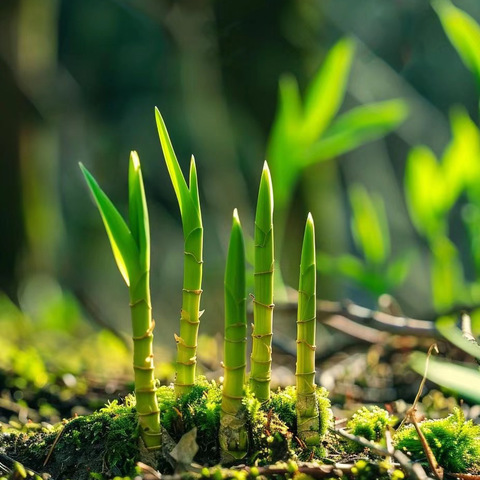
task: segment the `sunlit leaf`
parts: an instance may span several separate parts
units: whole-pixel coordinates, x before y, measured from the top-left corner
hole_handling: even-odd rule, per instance
[[[379,198],[373,199],[362,185],[354,185],[349,190],[350,201],[352,208],[352,231],[358,248],[362,250],[367,263],[378,265],[382,264],[390,254],[390,244],[389,233],[383,201]]]
[[[301,127],[301,101],[296,79],[289,74],[280,78],[279,89],[279,104],[268,147],[267,157],[275,184],[275,199],[277,208],[283,206],[289,197],[296,182],[301,168],[300,159],[303,149],[300,137]]]
[[[463,107],[457,107],[452,109],[450,117],[451,121],[452,139],[445,151],[443,157],[442,162],[446,180],[449,186],[449,191],[451,198],[447,201],[450,208],[465,188],[479,189],[478,185],[480,178],[480,135],[477,127]]]
[[[354,51],[354,44],[352,40],[347,38],[343,38],[330,50],[320,69],[311,83],[306,93],[305,104],[303,130],[303,137],[309,141],[316,140],[326,128],[339,109],[343,100],[350,70]]]
[[[389,263],[387,267],[386,276],[389,284],[393,287],[400,285],[404,282],[410,270],[416,255],[416,251],[407,251],[391,261]]]
[[[195,208],[200,216],[200,204],[198,186],[198,182],[196,166],[194,156],[192,155],[191,159],[189,177],[189,184],[190,194],[193,201]]]
[[[309,148],[304,159],[305,164],[309,164],[324,160],[328,160],[353,149],[363,144],[380,138],[397,128],[405,119],[408,114],[408,108],[404,101],[397,99],[382,102],[359,106],[339,116],[325,132],[322,137]]]
[[[466,67],[474,74],[478,86],[480,89],[480,27],[474,19],[462,10],[456,7],[448,0],[434,0],[432,4],[438,15],[445,31],[450,41],[457,51]]]
[[[434,382],[455,392],[465,399],[476,403],[480,403],[480,372],[475,368],[450,362],[433,357],[431,357],[429,363],[429,368],[427,374],[427,378]],[[419,352],[414,352],[410,358],[409,364],[418,374],[423,375],[425,369],[426,355]]]
[[[454,345],[475,358],[480,359],[480,346],[464,337],[462,332],[456,325],[455,318],[445,316],[439,318],[436,322],[436,328],[446,339]]]
[[[130,230],[139,250],[139,260],[142,271],[149,271],[150,267],[150,239],[149,220],[142,175],[139,158],[137,152],[132,151],[130,156],[129,173],[129,208]]]
[[[432,260],[431,273],[432,283],[433,301],[436,308],[441,311],[450,308],[457,302],[463,300],[460,296],[464,293],[463,284],[463,272],[457,248],[447,237],[440,236],[435,238],[432,248]]]
[[[138,275],[139,269],[138,258],[139,254],[137,246],[133,237],[127,225],[113,204],[99,186],[94,178],[82,164],[79,164],[98,207],[111,244],[112,250],[118,267],[127,285],[130,285],[130,280]]]
[[[336,260],[336,267],[339,273],[354,280],[359,282],[361,284],[365,283],[365,278],[367,274],[365,265],[361,260],[351,255],[346,254],[339,256]]]
[[[445,182],[442,170],[434,154],[428,147],[422,146],[411,148],[407,161],[405,179],[406,198],[412,220],[416,227],[421,233],[433,236],[442,231],[444,224],[444,197],[448,196],[448,187]]]
[[[186,236],[192,231],[202,225],[200,212],[196,207],[196,201],[198,198],[198,186],[194,186],[193,191],[195,199],[192,198],[192,194],[185,180],[176,156],[163,119],[157,107],[155,113],[158,132],[167,167],[180,208],[185,234]],[[196,183],[196,169],[190,171]]]

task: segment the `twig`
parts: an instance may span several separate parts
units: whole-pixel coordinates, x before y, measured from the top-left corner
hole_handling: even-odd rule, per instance
[[[386,449],[364,438],[349,433],[342,429],[330,430],[335,434],[354,442],[366,448],[368,448],[373,452],[381,456],[388,457],[393,457],[404,470],[406,472],[408,472],[411,477],[417,480],[431,480],[424,471],[420,464],[412,464],[408,457],[400,451],[396,450],[392,453]]]
[[[43,464],[44,468],[46,466],[54,450],[54,449],[65,430],[65,426],[64,425],[58,433],[51,447]]]
[[[414,426],[428,461],[429,465],[437,480],[443,480],[444,476],[444,470],[438,463],[434,454],[423,433],[420,428],[416,419],[417,404],[422,394],[427,376],[430,357],[434,351],[438,354],[438,348],[436,344],[432,344],[429,349],[427,355],[424,374],[415,399],[411,408],[407,409],[406,415],[398,428],[399,429],[403,426],[404,422],[410,420]]]
[[[397,316],[390,313],[383,312],[370,309],[360,306],[348,301],[342,302],[336,302],[325,300],[317,300],[317,321],[328,325],[337,329],[338,317],[342,317],[366,327],[370,327],[380,331],[404,335],[412,335],[435,338],[440,336],[434,325],[433,320],[417,319],[404,316]],[[288,302],[277,306],[277,311],[285,310],[290,311],[296,311],[297,305],[295,302]]]

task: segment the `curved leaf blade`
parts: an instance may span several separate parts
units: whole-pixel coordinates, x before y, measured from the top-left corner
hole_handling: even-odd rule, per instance
[[[395,99],[382,102],[359,106],[339,116],[325,132],[321,139],[314,143],[307,153],[304,160],[307,165],[330,159],[354,149],[359,146],[382,137],[394,130],[408,117],[408,108],[405,102],[399,99]]]
[[[130,156],[129,171],[129,208],[130,230],[139,250],[139,260],[142,271],[150,271],[150,233],[148,212],[141,169],[139,157],[136,151],[132,151]]]
[[[436,383],[444,387],[457,392],[460,396],[473,402],[480,403],[480,373],[477,369],[463,365],[452,363],[448,361],[432,357],[429,359],[429,368],[427,374],[427,378]],[[426,355],[419,352],[414,352],[410,358],[409,363],[413,370],[422,375],[425,369]]]
[[[450,41],[458,53],[466,67],[474,74],[477,86],[480,90],[480,26],[472,17],[462,10],[456,7],[448,0],[434,0],[432,5],[439,17],[443,27]]]
[[[117,265],[128,287],[132,279],[137,277],[139,268],[138,259],[139,254],[137,246],[133,237],[127,225],[113,204],[100,187],[94,178],[84,166],[80,164],[81,170],[92,193],[103,221],[112,249]]]
[[[344,97],[349,74],[352,62],[354,50],[354,41],[348,38],[343,38],[331,49],[316,76],[308,88],[305,100],[305,106],[303,128],[303,135],[312,141],[318,138],[328,125],[339,109]]]

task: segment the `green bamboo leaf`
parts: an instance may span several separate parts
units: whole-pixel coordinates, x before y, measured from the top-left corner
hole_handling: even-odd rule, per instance
[[[449,195],[443,172],[433,152],[427,146],[418,146],[411,149],[407,159],[405,179],[405,185],[407,204],[413,222],[418,231],[428,236],[434,236],[443,230],[445,221],[444,217],[445,213],[445,197]]]
[[[411,269],[414,260],[415,260],[417,253],[415,250],[410,250],[401,254],[396,258],[389,262],[385,275],[388,282],[392,287],[396,287],[402,284],[405,280],[407,276]]]
[[[327,160],[354,149],[361,145],[382,137],[394,130],[405,120],[408,114],[408,108],[405,102],[399,99],[396,99],[359,106],[339,116],[324,133],[321,138],[308,149],[303,160],[306,166],[321,161]]]
[[[184,230],[186,235],[196,228],[201,227],[202,223],[200,213],[195,204],[196,200],[192,198],[191,191],[187,185],[176,156],[163,119],[158,109],[156,107],[155,112],[158,132],[167,167],[180,208]],[[194,187],[193,193],[198,196],[198,187]],[[193,175],[196,180],[196,171],[194,171]]]
[[[128,287],[132,279],[136,279],[139,273],[140,267],[138,260],[139,254],[137,246],[133,237],[127,225],[113,204],[99,186],[94,178],[82,164],[79,164],[94,198],[100,213],[109,238],[114,256],[118,267]]]
[[[367,263],[375,265],[382,265],[390,255],[390,243],[389,232],[384,205],[380,197],[371,197],[363,186],[359,185],[354,185],[349,190],[350,201],[352,208],[352,230],[357,247],[362,250]]]
[[[194,157],[192,154],[191,160],[189,176],[189,184],[190,194],[194,204],[199,216],[201,216],[200,203],[199,196],[198,183],[196,166]]]
[[[139,260],[142,271],[150,271],[150,237],[149,220],[140,162],[137,152],[133,151],[131,153],[129,167],[129,211],[130,227],[131,233],[139,249]]]
[[[339,109],[344,97],[354,51],[354,43],[351,39],[343,38],[330,50],[321,68],[314,79],[311,83],[306,93],[303,128],[303,136],[311,142],[316,140],[322,133],[328,125]]]
[[[447,316],[442,316],[436,322],[436,328],[446,339],[454,345],[475,358],[480,359],[480,346],[464,337],[462,332],[456,325],[455,317]]]
[[[480,403],[480,373],[477,368],[467,366],[454,363],[433,357],[429,359],[429,366],[427,374],[427,378],[436,383],[455,392],[465,399],[476,403]],[[425,369],[426,355],[419,352],[414,352],[411,356],[409,362],[410,365],[418,374],[423,375]]]
[[[302,144],[303,140],[300,138],[302,121],[301,116],[301,100],[296,79],[292,75],[281,77],[279,84],[279,105],[268,146],[267,157],[275,183],[275,199],[278,205],[283,206],[287,201],[298,178],[301,167],[299,159],[303,149]]]
[[[480,174],[480,133],[477,127],[468,114],[464,107],[457,106],[450,113],[450,117],[452,133],[452,139],[445,151],[442,160],[444,175],[449,187],[450,198],[446,198],[446,209],[450,209],[461,194],[464,188],[470,188],[475,191],[478,190],[478,186]]]
[[[431,271],[433,303],[438,311],[445,311],[452,307],[455,303],[464,301],[463,295],[465,295],[466,290],[463,285],[463,271],[457,248],[447,237],[441,236],[437,236],[431,245],[432,253]]]
[[[474,75],[477,83],[477,87],[480,88],[480,27],[474,19],[462,10],[456,7],[448,0],[433,0],[432,5],[439,17],[443,27],[450,41],[458,53],[464,64]]]

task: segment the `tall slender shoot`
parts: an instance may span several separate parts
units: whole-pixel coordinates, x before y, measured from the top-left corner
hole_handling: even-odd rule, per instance
[[[301,255],[297,325],[297,352],[296,377],[297,401],[296,405],[297,415],[297,433],[300,439],[308,446],[320,446],[319,421],[319,412],[316,396],[315,371],[316,301],[316,263],[314,222],[310,213],[306,222]]]
[[[254,287],[254,323],[252,335],[252,346],[250,384],[252,391],[260,402],[268,401],[270,397],[271,363],[273,315],[273,298],[274,246],[273,217],[273,191],[271,177],[266,161],[263,168],[258,197],[256,213],[254,238],[255,244]]]
[[[246,365],[246,339],[247,331],[246,308],[245,255],[243,232],[236,208],[233,214],[233,220],[226,264],[224,285],[225,313],[224,356],[224,378],[222,394],[221,417],[219,437],[222,454],[222,463],[228,463],[246,456],[248,448],[248,434],[246,426],[245,412],[242,403],[244,392]]]
[[[203,256],[203,229],[199,198],[196,167],[193,155],[190,164],[189,184],[187,185],[176,156],[163,119],[158,109],[155,110],[156,119],[159,136],[167,167],[180,208],[184,237],[184,272],[182,302],[180,322],[180,334],[175,336],[177,351],[175,391],[178,396],[188,393],[195,383],[196,369],[196,355],[199,323],[201,314],[200,309],[200,299],[202,292]]]
[[[149,280],[150,272],[150,243],[149,220],[139,159],[136,152],[132,152],[130,157],[129,172],[129,228],[113,204],[99,186],[94,178],[82,164],[80,166],[98,207],[108,235],[117,265],[129,289],[134,348],[133,353],[133,364],[135,379],[136,408],[138,416],[141,436],[147,448],[152,450],[161,448],[160,413],[157,400],[153,358],[153,336],[154,322],[152,318]]]

